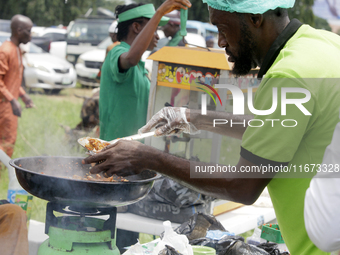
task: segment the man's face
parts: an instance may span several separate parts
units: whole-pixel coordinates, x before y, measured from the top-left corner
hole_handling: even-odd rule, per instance
[[[164,32],[165,37],[171,37],[169,36],[173,37],[179,29],[179,25],[177,25],[173,23],[171,21],[169,22],[165,25],[162,27],[162,31]]]
[[[228,61],[234,63],[232,71],[235,75],[244,75],[248,73],[251,69],[256,67],[254,59],[254,51],[256,47],[256,44],[252,36],[246,23],[243,19],[242,16],[235,13],[231,13],[217,10],[212,8],[209,8],[210,19],[212,23],[217,26],[219,33],[218,43],[219,47],[224,48],[228,56],[229,56]]]
[[[27,23],[23,23],[19,26],[18,30],[18,34],[19,42],[25,44],[30,41],[31,41],[31,32],[32,24]]]

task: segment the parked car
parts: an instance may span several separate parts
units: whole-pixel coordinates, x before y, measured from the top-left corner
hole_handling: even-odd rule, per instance
[[[219,48],[217,44],[218,38],[218,30],[216,26],[209,23],[202,22],[194,20],[188,20],[186,26],[187,31],[188,33],[192,33],[200,35],[204,38],[205,38],[208,36],[213,36],[214,38],[214,48]]]
[[[66,58],[66,44],[67,46],[66,39],[66,33],[67,33],[66,29],[60,28],[45,28],[41,30],[40,30],[38,34],[37,35],[41,37],[49,38],[50,42],[51,41],[50,45],[50,49],[49,51],[51,54],[61,58],[64,59]]]
[[[47,37],[35,36],[31,36],[31,42],[35,44],[37,46],[41,48],[46,52],[49,52],[50,50],[51,44],[51,40]]]
[[[33,43],[30,42],[24,45],[20,45],[21,50],[24,52],[23,57],[23,63],[25,68],[24,73],[25,84],[27,88],[31,89],[38,88],[42,88],[45,92],[50,93],[59,93],[63,89],[68,88],[75,87],[76,83],[76,73],[73,66],[65,60],[58,57],[52,55],[44,51]],[[0,44],[9,39],[11,33],[0,32]]]
[[[109,27],[115,19],[112,17],[100,17],[102,18],[94,17],[86,17],[88,18],[77,19],[73,22],[72,26],[69,26],[66,39],[67,43],[66,54],[66,59],[70,62],[75,65],[80,54],[88,51],[93,50],[109,35],[108,30]]]
[[[111,38],[107,37],[98,45],[96,49],[88,51],[80,55],[75,66],[76,71],[78,79],[78,82],[84,86],[98,87],[100,85],[96,79],[98,73],[105,59],[106,49],[112,42]]]

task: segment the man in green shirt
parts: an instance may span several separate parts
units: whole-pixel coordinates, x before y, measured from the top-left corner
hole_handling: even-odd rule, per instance
[[[247,74],[252,68],[261,67],[257,78],[263,78],[255,94],[253,112],[255,116],[238,115],[222,112],[210,112],[206,115],[201,115],[200,111],[181,108],[165,108],[155,115],[140,132],[146,132],[157,126],[156,135],[169,135],[173,132],[179,130],[190,133],[193,128],[210,131],[242,140],[240,159],[233,171],[215,174],[215,178],[191,178],[190,174],[198,167],[210,166],[211,164],[199,162],[193,162],[170,155],[139,143],[122,141],[97,155],[86,159],[84,163],[89,163],[104,159],[106,162],[93,168],[93,172],[106,171],[111,174],[132,165],[137,172],[146,169],[153,169],[205,194],[219,198],[249,204],[253,203],[267,185],[272,200],[283,238],[291,254],[303,255],[326,254],[318,249],[309,238],[305,229],[303,215],[304,196],[312,177],[319,168],[326,147],[330,143],[335,126],[339,120],[338,116],[340,97],[339,73],[340,59],[340,37],[330,32],[316,30],[307,25],[303,25],[297,20],[289,20],[286,9],[294,6],[294,1],[289,0],[273,1],[259,0],[229,1],[203,0],[208,3],[211,22],[219,28],[219,46],[225,48],[229,62],[234,62],[233,73],[237,75]],[[213,125],[215,119],[224,119],[238,123],[247,123],[247,125]],[[261,169],[262,172],[244,173],[244,169]],[[125,165],[120,158],[129,158]],[[276,171],[263,171],[269,169],[284,169]]]

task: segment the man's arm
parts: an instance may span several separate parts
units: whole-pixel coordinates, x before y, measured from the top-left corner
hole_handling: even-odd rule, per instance
[[[155,32],[162,17],[173,10],[178,9],[182,9],[180,8],[186,9],[192,5],[188,0],[167,0],[158,8],[153,16],[147,23],[144,28],[139,25],[131,26],[135,33],[139,33],[132,43],[129,51],[124,53],[120,56],[119,61],[120,68],[125,70],[137,65],[141,58],[143,54],[147,49],[154,37]],[[143,29],[140,31],[138,30]]]
[[[83,163],[87,164],[97,162],[104,159],[106,161],[91,168],[91,173],[98,173],[104,171],[110,175],[114,174],[124,173],[124,169],[129,169],[138,173],[145,169],[149,169],[154,170],[162,174],[170,177],[182,184],[207,195],[217,198],[229,200],[246,204],[253,204],[274,175],[258,173],[252,175],[241,173],[242,169],[247,166],[256,166],[245,159],[241,158],[236,166],[236,172],[224,172],[218,176],[214,175],[215,178],[191,178],[190,173],[190,168],[193,169],[197,166],[209,166],[209,163],[198,162],[194,162],[165,153],[154,148],[135,141],[124,141],[122,140],[117,143],[106,148],[102,152],[90,157],[84,159]]]
[[[4,80],[4,75],[0,75],[0,93],[5,99],[11,103],[12,111],[15,116],[21,117],[21,106],[19,102],[15,99],[11,93],[7,88],[3,80]],[[0,55],[0,60],[2,68],[0,68],[0,73],[3,73],[7,71],[7,70],[8,69],[2,67],[5,63],[1,57],[3,57],[3,55]]]
[[[201,115],[200,110],[190,110],[188,109],[186,113],[187,119],[191,123],[200,130],[204,130],[235,138],[242,139],[243,134],[248,126],[248,121],[254,118],[252,115],[241,115],[237,116],[227,112],[207,111],[207,115]],[[233,125],[230,123],[238,123],[240,124]]]
[[[176,107],[165,107],[155,114],[146,125],[139,130],[139,133],[145,133],[151,131],[151,129],[156,128],[156,135],[158,136],[169,135],[173,133],[183,132],[186,133],[195,134],[199,130],[204,130],[239,139],[242,139],[242,136],[246,129],[249,120],[253,119],[253,115],[248,115],[236,116],[230,113],[213,111],[208,111],[206,116],[201,114],[200,110],[195,110]],[[239,123],[233,126],[231,123]]]

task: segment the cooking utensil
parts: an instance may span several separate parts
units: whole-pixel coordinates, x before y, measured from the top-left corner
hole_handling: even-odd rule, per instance
[[[90,207],[104,208],[110,206],[122,206],[137,202],[146,196],[152,187],[155,180],[161,177],[160,175],[150,170],[143,170],[140,174],[123,177],[130,182],[102,182],[71,179],[74,174],[82,176],[89,172],[91,166],[81,164],[83,158],[77,157],[27,157],[25,158],[19,158],[11,160],[9,164],[15,168],[17,177],[20,184],[25,190],[33,195],[46,200],[63,204]]]
[[[155,131],[154,131],[146,133],[140,134],[138,134],[121,138],[116,139],[111,141],[107,141],[97,138],[92,138],[95,139],[96,139],[103,143],[107,143],[112,144],[116,143],[119,140],[138,140],[155,135]],[[89,139],[92,139],[91,137],[84,137],[78,139],[78,143],[82,146],[87,149],[85,145],[89,143]],[[90,154],[95,154],[93,153],[99,152],[94,150],[89,150]]]

